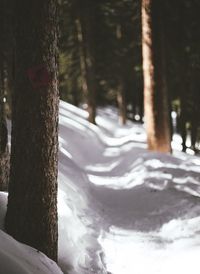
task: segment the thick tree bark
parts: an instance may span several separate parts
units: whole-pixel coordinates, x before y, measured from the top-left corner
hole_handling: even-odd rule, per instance
[[[165,62],[164,39],[162,16],[162,3],[158,0],[142,0],[142,34],[143,56],[144,89],[144,106],[146,129],[147,133],[148,149],[163,152],[171,152],[171,140],[168,105],[166,81],[165,76]]]
[[[58,105],[59,99],[57,85],[57,0],[29,1],[23,0],[19,1],[15,0],[16,63],[14,84],[13,101],[11,152],[11,169],[9,189],[8,206],[6,218],[6,231],[18,240],[34,247],[43,252],[51,258],[57,261],[57,240],[58,236],[57,227],[57,168],[58,136]]]
[[[78,0],[76,1],[77,15],[78,19],[77,21],[78,25],[78,29],[80,48],[80,52],[82,56],[81,58],[82,66],[81,64],[82,69],[83,81],[83,89],[85,93],[87,98],[88,110],[89,115],[88,119],[90,122],[95,124],[96,110],[96,85],[95,68],[94,45],[94,33],[93,29],[95,20],[94,16],[95,14],[95,4],[93,0],[88,0],[85,2]]]

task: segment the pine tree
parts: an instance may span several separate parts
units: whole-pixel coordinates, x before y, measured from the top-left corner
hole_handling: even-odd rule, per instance
[[[58,236],[57,227],[57,164],[58,142],[58,103],[59,101],[57,83],[57,0],[31,1],[22,0],[20,1],[14,1],[15,5],[14,9],[15,29],[15,69],[14,90],[12,100],[13,104],[11,150],[11,169],[9,189],[8,204],[6,219],[6,228],[7,232],[20,241],[34,247],[43,252],[51,258],[57,261],[57,240]]]
[[[165,63],[165,42],[163,18],[164,14],[162,13],[163,9],[163,4],[158,0],[142,0],[142,35],[143,57],[144,90],[144,107],[147,136],[148,146],[150,150],[165,152],[170,152],[171,148],[170,143],[171,139],[169,119],[166,78]]]

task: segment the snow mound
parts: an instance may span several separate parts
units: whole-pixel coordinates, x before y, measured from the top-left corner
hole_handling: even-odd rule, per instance
[[[0,192],[0,209],[1,207],[0,214],[0,244],[1,242],[0,249],[0,274],[55,274],[59,274],[63,273],[55,263],[42,253],[33,248],[26,245],[22,244],[15,240],[3,231],[3,224],[6,210],[7,198],[7,194],[3,192]]]

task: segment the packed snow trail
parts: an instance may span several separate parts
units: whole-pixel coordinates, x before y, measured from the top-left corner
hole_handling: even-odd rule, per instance
[[[126,126],[119,127],[117,109],[110,107],[98,109],[97,126],[90,124],[87,120],[87,112],[61,101],[60,106],[59,138],[58,210],[59,228],[59,264],[65,274],[178,274],[199,274],[200,228],[200,158],[175,151],[173,156],[165,154],[149,152],[146,148],[146,138],[143,126],[129,121]],[[44,255],[31,248],[19,243],[0,230],[0,274],[7,272],[11,274],[48,273],[61,274],[60,269]],[[6,210],[7,197],[6,193],[0,193],[0,227],[2,229]],[[173,148],[180,147],[180,143],[173,142]]]
[[[80,273],[95,274],[109,272],[113,274],[149,274],[186,273],[190,270],[194,274],[199,273],[197,265],[200,248],[200,237],[199,233],[200,221],[199,215],[200,209],[199,197],[200,193],[200,159],[196,157],[177,152],[175,156],[149,152],[146,149],[144,130],[142,126],[130,122],[125,126],[119,128],[117,111],[113,108],[99,109],[97,120],[98,127],[87,122],[87,113],[62,101],[60,107],[60,132],[59,137],[60,145],[59,178],[60,246],[60,265],[67,269],[66,261],[71,264],[70,274]]]

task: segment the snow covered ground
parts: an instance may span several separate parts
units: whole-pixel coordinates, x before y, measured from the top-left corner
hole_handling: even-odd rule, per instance
[[[7,194],[0,191],[0,274],[62,274],[62,272],[55,262],[54,262],[40,252],[26,245],[20,243],[16,241],[11,237],[3,231],[3,227],[7,201]]]
[[[64,273],[73,274],[166,274],[186,273],[199,274],[198,258],[200,251],[200,158],[175,151],[173,156],[150,152],[146,150],[146,139],[143,126],[129,122],[126,126],[119,127],[117,113],[114,108],[99,109],[97,120],[98,127],[87,122],[87,112],[61,101],[60,106],[60,129],[59,140],[60,144],[59,159],[59,188],[58,199],[59,221],[59,264]],[[1,221],[5,212],[5,196],[2,202],[0,217]],[[0,251],[0,273],[17,273],[13,272],[1,272],[2,256]],[[0,235],[0,242],[9,237],[5,234]],[[34,270],[19,273],[41,273]],[[58,269],[52,268],[52,273],[60,273]],[[174,140],[173,147],[178,147]],[[38,257],[38,265],[42,258]]]

